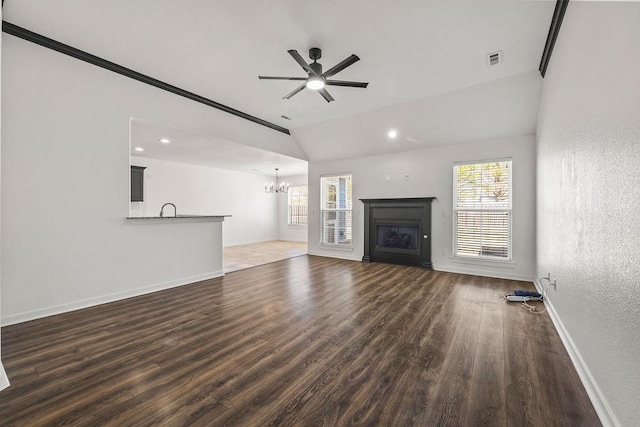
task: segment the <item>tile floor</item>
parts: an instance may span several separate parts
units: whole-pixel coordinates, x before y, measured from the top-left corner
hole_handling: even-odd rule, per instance
[[[223,269],[225,274],[231,272],[273,262],[306,254],[308,246],[307,243],[292,242],[286,241],[273,241],[261,243],[229,247],[223,248]]]

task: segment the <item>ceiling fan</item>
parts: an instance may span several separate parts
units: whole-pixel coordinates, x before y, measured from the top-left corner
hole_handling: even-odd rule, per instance
[[[282,99],[289,99],[301,91],[306,87],[310,89],[318,91],[328,103],[335,100],[326,90],[324,86],[337,86],[361,88],[366,88],[369,83],[337,80],[329,80],[329,78],[361,59],[353,54],[333,67],[323,73],[321,64],[317,62],[321,57],[321,48],[311,48],[309,51],[309,56],[313,63],[307,64],[296,50],[288,50],[288,52],[294,59],[307,73],[307,77],[286,77],[264,76],[258,76],[259,79],[284,80],[292,80],[303,81],[305,82],[288,94]]]

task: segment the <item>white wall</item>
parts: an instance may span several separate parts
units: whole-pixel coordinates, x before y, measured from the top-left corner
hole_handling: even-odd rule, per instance
[[[361,260],[364,252],[363,231],[364,226],[363,206],[359,199],[370,198],[437,197],[432,206],[432,259],[435,270],[439,270],[526,280],[532,280],[534,275],[535,245],[535,139],[532,135],[482,142],[445,146],[393,154],[323,162],[310,162],[309,167],[309,196],[310,202],[309,253],[357,260]],[[452,259],[452,242],[453,162],[511,157],[513,161],[513,263],[508,265],[476,261],[472,263]],[[349,172],[353,174],[353,249],[345,251],[323,247],[320,243],[320,175]],[[392,179],[388,182],[384,179],[388,175]],[[405,181],[404,174],[409,174],[409,179]]]
[[[278,240],[301,242],[307,242],[307,232],[308,228],[306,225],[302,226],[298,225],[288,225],[288,194],[282,194],[277,196],[278,202]],[[307,185],[308,178],[307,175],[298,175],[281,178],[292,186],[303,186]]]
[[[1,348],[0,350],[0,390],[1,390],[9,386],[9,381],[4,370],[1,357]],[[2,41],[0,37],[0,65],[1,63]],[[1,142],[1,118],[0,121],[0,154],[2,145]],[[0,308],[1,306],[1,295],[2,283],[0,278]],[[0,22],[2,19],[2,9],[0,6]],[[0,93],[1,91],[1,70],[0,72]],[[1,255],[0,257],[0,273],[1,271]],[[1,200],[0,202],[0,213],[1,211]],[[1,239],[1,230],[0,228],[0,241]],[[0,319],[1,317],[1,307],[0,309]],[[1,183],[1,177],[0,179],[0,185]],[[0,197],[1,195],[1,189],[0,191]],[[1,166],[0,171],[1,173]],[[0,157],[1,160],[1,154]],[[1,213],[0,216],[1,219]]]
[[[222,274],[221,223],[186,222],[141,224],[125,220],[129,213],[129,118],[135,117],[198,133],[244,143],[253,141],[254,146],[298,157],[299,150],[288,136],[8,35],[3,34],[2,69],[3,149],[2,162],[2,324],[8,324],[150,290]]]
[[[640,64],[640,3],[570,2],[562,26],[545,79],[539,114],[537,152],[537,218],[537,272],[540,277],[548,272],[557,280],[557,290],[551,288],[548,297],[555,319],[604,424],[637,425],[640,412],[640,310],[637,298],[640,293],[640,229],[637,224],[640,207]]]
[[[139,166],[146,166],[144,173],[144,202],[131,202],[131,216],[157,216],[164,203],[171,202],[176,205],[178,214],[219,215],[232,215],[232,218],[226,218],[223,225],[223,246],[229,246],[276,240],[278,235],[276,196],[264,192],[264,182],[269,178],[262,175],[146,158],[137,156],[131,156],[131,164]],[[164,212],[173,215],[173,208],[168,206]]]

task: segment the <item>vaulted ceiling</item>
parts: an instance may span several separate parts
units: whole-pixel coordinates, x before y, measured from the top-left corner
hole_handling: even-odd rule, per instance
[[[534,133],[541,83],[538,67],[556,2],[552,1],[490,0],[363,0],[310,2],[297,0],[175,1],[162,0],[110,1],[67,0],[58,3],[45,0],[5,0],[4,20],[181,88],[290,129],[292,137],[311,162],[415,149],[430,146]],[[257,75],[305,76],[304,72],[286,51],[294,48],[307,60],[310,47],[320,47],[325,70],[354,53],[362,59],[336,75],[336,79],[370,82],[367,89],[329,87],[336,102],[328,103],[318,94],[306,89],[289,100],[281,99],[300,82],[258,80]],[[487,65],[486,54],[502,50],[503,60],[498,66]],[[391,128],[398,129],[399,136],[391,142],[385,133]]]

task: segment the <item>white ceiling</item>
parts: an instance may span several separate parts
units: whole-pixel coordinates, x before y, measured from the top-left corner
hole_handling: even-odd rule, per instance
[[[167,126],[138,119],[131,119],[130,129],[131,155],[135,156],[204,166],[272,176],[275,172],[275,168],[279,168],[279,176],[307,175],[307,162],[303,160],[245,145],[230,141],[210,138]],[[143,148],[143,152],[135,151],[136,147]],[[169,143],[160,142],[164,138],[169,139]]]
[[[507,136],[533,135],[535,131],[538,104],[542,80],[537,71],[527,73],[493,81],[468,88],[392,106],[383,107],[365,112],[316,124],[293,130],[293,136],[302,147],[309,158],[318,161],[334,159],[335,152],[346,158],[411,150],[440,145],[501,138]],[[389,129],[397,130],[397,136],[393,139],[387,136]]]
[[[533,133],[539,98],[540,78],[537,71],[556,1],[484,0],[327,0],[323,1],[191,0],[135,0],[90,1],[6,0],[3,18],[10,22],[166,82],[293,130],[292,137],[311,161],[375,154],[446,144]],[[325,70],[354,53],[362,59],[333,78],[370,82],[368,89],[333,87],[328,89],[336,101],[328,103],[319,95],[307,89],[289,100],[282,100],[299,82],[258,80],[257,75],[304,76],[304,72],[287,53],[287,49],[296,49],[307,60],[309,47],[322,47]],[[493,67],[487,66],[486,53],[503,51],[503,63]],[[388,127],[397,127],[400,134],[395,146],[388,144],[385,134]],[[292,117],[292,121],[283,120],[280,115]]]

